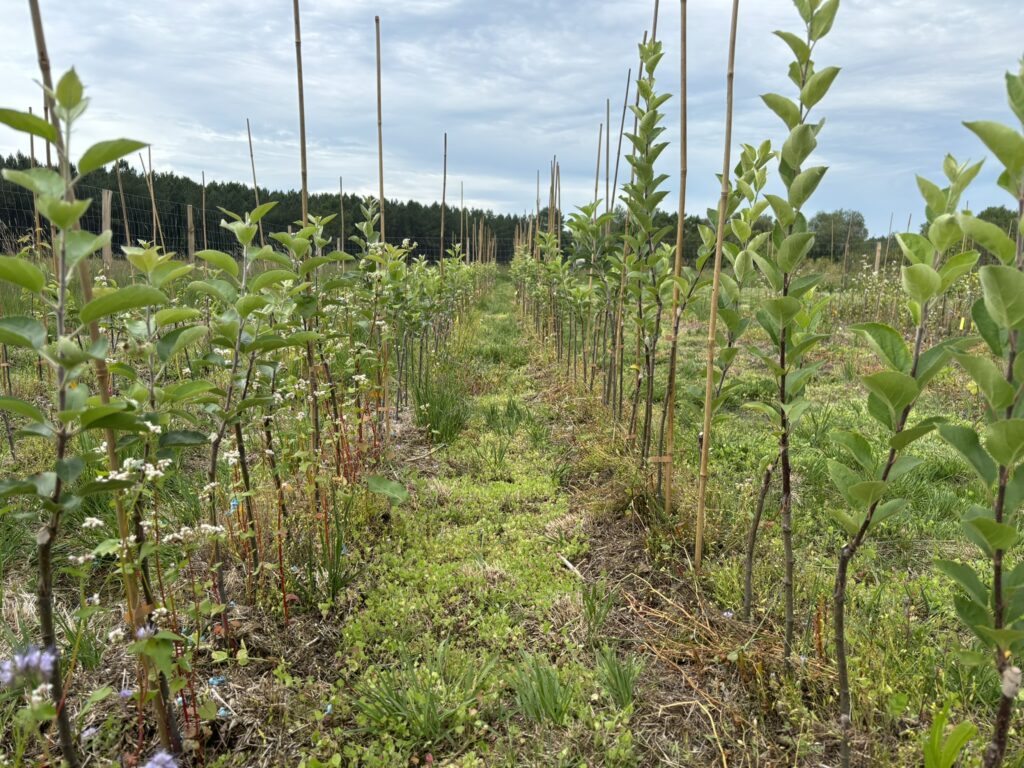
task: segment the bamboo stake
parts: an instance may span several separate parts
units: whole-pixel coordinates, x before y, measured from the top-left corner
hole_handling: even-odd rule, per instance
[[[446,194],[447,168],[447,132],[444,133],[443,154],[443,174],[442,193],[441,210],[439,264],[441,278],[443,282],[444,270],[445,238],[445,216]]]
[[[382,115],[381,63],[380,34],[380,17],[375,15],[376,47],[376,68],[378,147],[379,185],[380,231],[382,242],[386,242],[385,225],[384,171],[383,160]]]
[[[739,0],[733,0],[728,61],[725,136],[721,197],[719,203],[718,224],[708,331],[703,429],[703,438],[701,442],[700,468],[698,482],[698,505],[696,525],[694,566],[695,572],[699,574],[701,565],[705,519],[709,448],[711,441],[711,427],[714,361],[722,255],[725,223],[729,189],[730,157],[732,134],[734,73]]]
[[[252,135],[250,121],[247,117],[246,122],[248,141],[253,183],[255,203],[258,208],[260,205],[260,200],[255,167]],[[264,234],[262,218],[258,223],[261,245],[262,246],[266,245]]]
[[[304,228],[308,223],[308,174],[304,103],[304,96],[301,49],[301,29],[299,0],[293,0],[293,9],[295,40],[298,97],[300,144],[301,201],[302,224]]]
[[[202,181],[201,202],[202,233],[203,237],[203,248],[208,249],[207,233],[206,210],[206,192],[205,171],[202,171],[201,176]]]
[[[343,177],[339,175],[339,203],[340,225],[340,242],[339,250],[344,252],[346,240],[345,237],[345,221],[343,185]]]
[[[117,160],[114,165],[118,188],[123,220],[125,235],[126,245],[132,245],[132,240],[130,230],[128,211],[126,205],[126,201],[121,176],[120,167],[122,160]]]
[[[674,454],[674,421],[679,328],[681,315],[679,280],[682,267],[686,190],[688,164],[687,159],[688,118],[687,109],[687,11],[686,0],[680,0],[681,25],[680,32],[680,185],[675,254],[673,274],[675,280],[671,304],[672,330],[666,400],[666,431],[664,477],[664,511],[666,515],[671,515],[672,505],[673,460]]]
[[[162,229],[157,210],[152,166],[151,147],[148,147],[149,161],[148,170],[140,152],[139,158],[146,175],[146,180],[150,198],[152,222],[151,237],[152,242],[156,243],[159,237],[159,243],[162,249],[166,250]]]

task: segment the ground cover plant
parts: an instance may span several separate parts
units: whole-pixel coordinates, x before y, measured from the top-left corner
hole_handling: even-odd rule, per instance
[[[74,69],[52,77],[38,4],[31,2],[46,115],[0,108],[0,123],[52,147],[55,163],[2,173],[32,195],[41,223],[15,252],[0,256],[3,443],[0,447],[0,765],[600,766],[695,765],[1016,765],[1024,762],[1019,710],[1024,594],[1018,513],[1024,498],[1021,331],[1024,326],[1024,67],[1005,75],[1013,123],[965,122],[985,160],[942,159],[942,182],[919,176],[924,225],[895,235],[892,262],[855,275],[813,261],[817,235],[807,211],[828,170],[810,158],[831,139],[820,114],[839,69],[818,66],[842,17],[839,0],[793,0],[796,30],[774,33],[793,58],[763,103],[784,125],[780,137],[742,137],[735,163],[727,151],[719,210],[709,210],[687,252],[682,201],[675,244],[658,208],[667,198],[665,119],[673,88],[655,76],[667,50],[687,50],[657,36],[657,7],[621,117],[630,179],[610,184],[610,125],[605,127],[606,200],[596,194],[562,220],[557,162],[552,164],[550,205],[517,234],[512,265],[499,268],[489,247],[427,260],[414,242],[387,242],[383,194],[363,200],[348,243],[333,241],[334,216],[308,213],[280,232],[267,226],[275,200],[221,215],[231,247],[178,254],[137,238],[108,263],[97,258],[113,234],[89,231],[87,179],[146,144],[118,137],[79,147],[92,99]],[[968,188],[993,157],[1017,216],[1008,232],[964,207]]]

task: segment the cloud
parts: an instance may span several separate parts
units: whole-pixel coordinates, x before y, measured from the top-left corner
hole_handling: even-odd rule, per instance
[[[302,0],[302,40],[311,189],[333,192],[342,174],[347,191],[372,193],[377,185],[374,14],[382,16],[383,102],[386,183],[388,196],[432,201],[440,197],[442,133],[449,134],[449,191],[465,183],[467,203],[515,213],[533,209],[538,168],[545,196],[550,157],[559,155],[566,209],[592,198],[596,135],[610,98],[614,149],[627,68],[637,66],[636,44],[653,19],[650,0],[572,3],[538,0],[504,3],[459,0]],[[213,179],[250,180],[244,119],[251,119],[260,185],[285,189],[299,185],[294,31],[290,4],[263,0],[126,5],[112,0],[51,0],[43,7],[54,70],[76,65],[93,101],[76,146],[120,134],[151,141],[155,167]],[[860,208],[874,232],[921,210],[914,174],[937,175],[947,150],[962,158],[983,156],[983,148],[960,124],[961,119],[1007,119],[1001,72],[1017,65],[1024,8],[1018,0],[982,0],[937,11],[933,0],[844,0],[834,31],[814,53],[819,62],[843,67],[820,111],[827,118],[818,156],[831,167],[814,200],[815,206]],[[721,153],[729,1],[689,3],[689,205],[695,212],[715,203]],[[766,137],[781,145],[783,128],[757,97],[766,91],[792,92],[786,73],[788,50],[770,31],[799,24],[789,0],[764,0],[741,6],[736,78],[735,141],[755,143]],[[27,7],[12,5],[7,17],[10,39],[0,52],[5,107],[40,103]],[[678,93],[678,5],[662,2],[658,33],[667,45],[658,87]],[[974,208],[1000,202],[991,161],[966,197]],[[675,181],[678,102],[666,104],[666,135],[674,146],[663,155],[663,170]],[[0,132],[0,152],[27,151],[26,141],[6,130]]]

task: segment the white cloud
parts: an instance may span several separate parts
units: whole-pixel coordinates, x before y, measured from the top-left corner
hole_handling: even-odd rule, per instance
[[[611,98],[613,130],[617,132],[626,67],[636,68],[636,42],[652,22],[650,0],[596,2],[429,0],[304,0],[302,32],[312,189],[333,191],[344,174],[348,191],[376,190],[376,131],[373,15],[382,15],[385,166],[388,196],[434,201],[440,194],[441,133],[449,132],[449,190],[465,180],[467,202],[516,213],[534,208],[536,171],[559,155],[565,208],[592,197],[596,125],[604,119],[605,99]],[[293,25],[290,4],[260,0],[126,5],[112,0],[51,0],[43,8],[54,69],[76,64],[94,102],[78,144],[123,134],[152,142],[155,167],[213,179],[250,179],[244,118],[252,120],[260,185],[289,189],[299,183]],[[937,10],[933,0],[845,0],[832,35],[821,44],[817,60],[844,68],[820,110],[829,122],[821,136],[820,156],[833,166],[814,201],[822,207],[859,207],[875,231],[920,209],[913,174],[936,175],[946,150],[963,157],[983,155],[980,144],[959,124],[963,118],[1007,118],[1001,72],[1017,64],[1024,7],[1018,0],[983,0]],[[716,200],[714,176],[720,162],[729,0],[690,4],[690,208],[699,212]],[[788,0],[763,0],[742,5],[737,70],[736,142],[783,139],[781,126],[756,97],[764,91],[791,91],[785,72],[788,51],[770,30],[795,27],[798,16]],[[23,107],[39,101],[27,7],[11,2],[5,18],[12,33],[0,53],[4,106]],[[678,5],[664,2],[658,30],[667,52],[658,76],[661,89],[678,91]],[[967,196],[975,207],[999,201],[988,168]],[[0,153],[28,149],[20,136],[1,130]],[[678,139],[678,103],[666,104],[667,140]],[[664,170],[675,175],[675,148],[664,154]]]

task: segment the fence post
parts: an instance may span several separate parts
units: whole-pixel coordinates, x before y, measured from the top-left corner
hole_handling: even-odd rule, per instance
[[[112,202],[112,190],[103,189],[101,195],[101,214],[102,220],[101,227],[101,231],[107,231],[111,229]],[[108,240],[102,249],[102,255],[104,267],[108,272],[112,269],[112,246],[110,241]]]
[[[194,263],[195,245],[195,230],[193,216],[193,206],[188,203],[186,207],[187,229],[187,242],[188,258],[190,263]]]
[[[880,240],[876,245],[876,251],[874,265],[874,274],[878,275],[880,267],[882,248]]]

